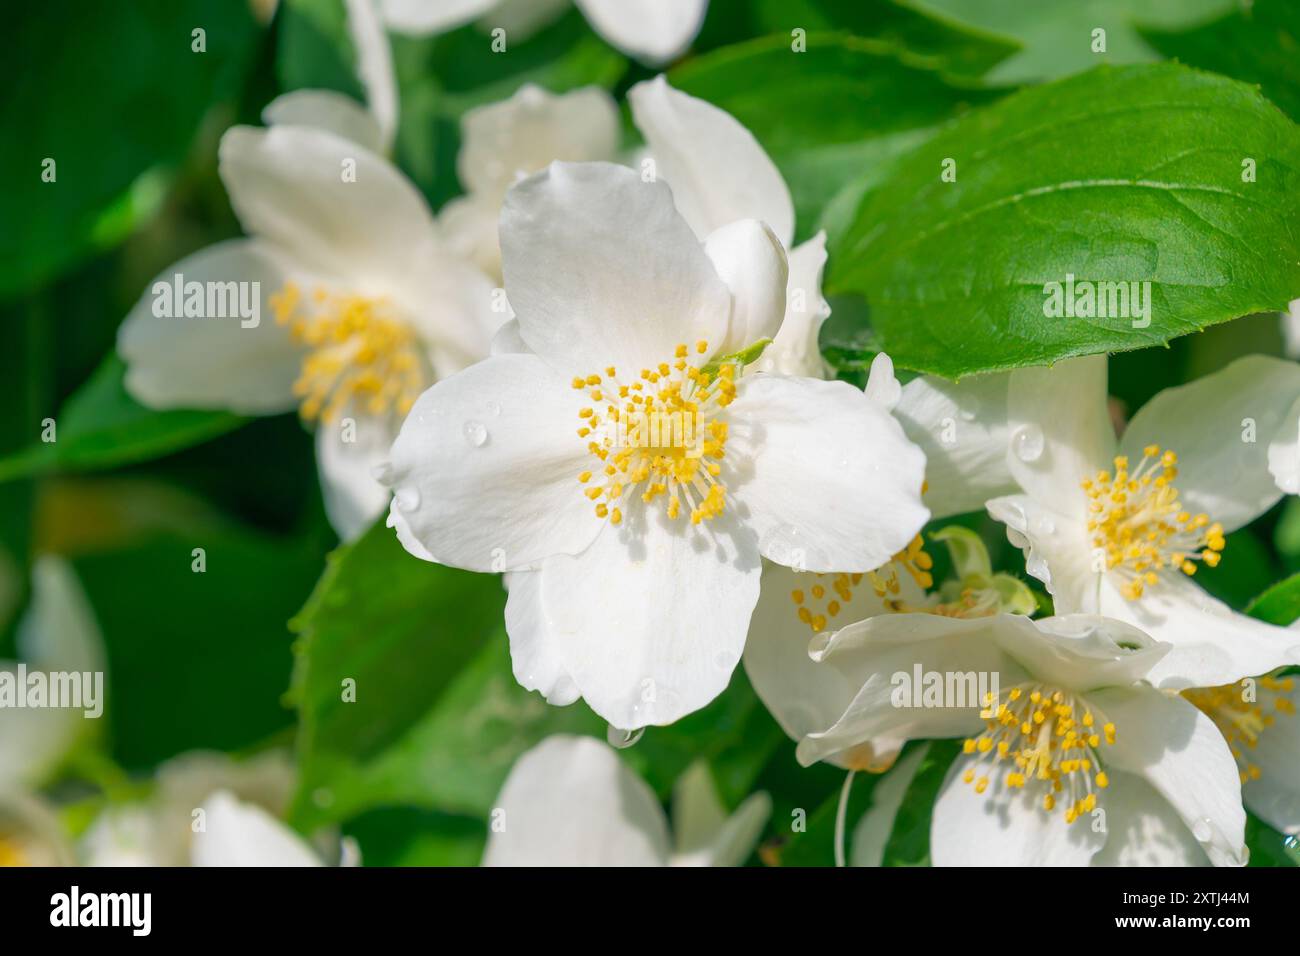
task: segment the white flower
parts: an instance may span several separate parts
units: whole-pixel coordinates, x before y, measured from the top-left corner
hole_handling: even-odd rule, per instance
[[[18,624],[17,646],[30,672],[104,672],[104,651],[100,631],[86,597],[70,565],[56,556],[44,556],[32,567],[32,602]],[[94,733],[98,721],[86,718],[84,708],[20,708],[4,707],[0,709],[0,791],[34,789],[50,779],[80,741]],[[0,671],[14,671],[16,664],[0,660]]]
[[[594,30],[608,42],[625,53],[651,64],[659,64],[675,58],[687,49],[702,25],[709,0],[574,0]],[[384,21],[396,31],[419,35],[444,32],[477,20],[483,29],[506,29],[508,39],[521,40],[559,15],[567,6],[567,0],[378,0]]]
[[[667,181],[679,210],[699,239],[721,244],[731,232],[748,228],[751,242],[763,241],[754,228],[735,226],[740,219],[764,222],[789,254],[785,314],[770,330],[768,316],[754,319],[776,339],[761,358],[759,368],[784,374],[828,377],[818,345],[818,333],[830,310],[820,291],[826,255],[824,232],[792,248],[795,214],[789,191],[775,165],[749,131],[724,110],[674,89],[663,76],[636,84],[627,94],[634,120],[647,144],[636,165],[644,174]],[[591,86],[558,96],[528,84],[509,99],[473,109],[464,116],[458,170],[467,194],[446,204],[439,219],[454,248],[492,277],[501,276],[497,221],[501,201],[508,187],[521,176],[542,170],[549,162],[614,160],[618,145],[617,106],[603,90]],[[745,259],[745,245],[736,242],[734,259]]]
[[[1053,369],[1021,369],[1010,375],[1006,412],[1011,444],[1005,460],[1021,492],[988,501],[988,511],[1008,526],[1008,537],[1027,552],[1027,570],[1046,584],[1059,613],[1098,613],[1128,621],[1175,649],[1152,669],[1151,681],[1168,689],[1224,685],[1300,659],[1296,634],[1237,613],[1206,593],[1190,578],[1201,564],[1213,566],[1226,559],[1224,535],[1266,512],[1281,496],[1268,469],[1269,445],[1300,395],[1300,365],[1262,356],[1247,357],[1197,381],[1160,392],[1136,414],[1117,443],[1107,409],[1105,356],[1065,360]]]
[[[1300,834],[1300,729],[1297,707],[1300,703],[1300,682],[1293,676],[1265,676],[1225,686],[1183,691],[1184,696],[1209,716],[1224,735],[1239,768],[1244,802],[1249,809],[1279,831],[1292,835]]]
[[[643,780],[627,768],[612,748],[592,738],[557,735],[548,738],[521,756],[512,768],[493,809],[483,866],[740,866],[748,858],[770,814],[771,805],[766,793],[753,794],[729,818],[719,801],[706,765],[696,762],[678,781],[673,794],[674,838],[670,840],[668,824],[659,801]]]
[[[966,620],[933,615],[880,615],[814,640],[813,655],[820,665],[837,670],[852,695],[838,697],[841,713],[823,730],[806,735],[796,750],[804,765],[851,752],[873,741],[963,737],[965,742],[935,804],[931,833],[931,854],[934,865],[1151,865],[1242,864],[1246,857],[1240,783],[1231,752],[1213,722],[1183,698],[1158,691],[1142,681],[1169,650],[1127,623],[1077,614],[1038,621],[1007,614]],[[896,700],[894,675],[918,668],[927,673],[956,676],[973,688],[969,675],[997,676],[996,698],[984,703],[945,698],[941,706],[917,706]]]
[[[532,84],[524,84],[511,98],[468,110],[461,119],[461,146],[457,159],[458,176],[466,193],[446,203],[438,217],[452,247],[499,283],[501,270],[497,226],[501,205],[508,188],[521,178],[544,169],[551,161],[586,161],[615,160],[619,135],[618,108],[611,96],[599,87],[587,87],[556,95]]]
[[[342,537],[354,536],[382,511],[388,496],[370,472],[395,435],[402,416],[424,387],[488,354],[491,334],[504,316],[493,314],[489,279],[445,250],[423,196],[379,152],[382,134],[370,114],[336,94],[308,91],[288,94],[269,105],[264,115],[271,128],[233,127],[222,137],[219,169],[233,206],[250,238],[226,241],[194,253],[163,272],[130,313],[119,332],[118,349],[128,366],[125,385],[135,398],[151,408],[224,408],[243,414],[277,414],[297,407],[306,421],[317,423],[318,458],[327,512]],[[201,292],[192,311],[169,293],[179,281]],[[242,292],[257,314],[247,318],[231,308]]]
[[[512,588],[506,617],[518,679],[560,704],[582,697],[612,725],[625,729],[667,723],[704,705],[725,687],[739,658],[758,590],[760,555],[818,570],[866,571],[883,563],[911,539],[927,517],[919,499],[923,458],[885,411],[848,384],[759,375],[740,377],[726,355],[754,341],[753,315],[779,322],[785,279],[779,242],[753,243],[762,227],[741,228],[709,252],[725,259],[732,241],[749,249],[748,269],[730,290],[660,182],[644,182],[627,168],[605,164],[557,164],[511,189],[501,218],[505,283],[527,353],[498,354],[426,391],[402,426],[385,479],[396,491],[389,519],[412,554],[474,570],[541,571]],[[636,430],[644,395],[654,398],[654,416],[677,421],[699,439],[646,448],[650,433]],[[767,300],[746,298],[768,288]]]
[[[328,865],[320,851],[259,805],[239,800],[228,791],[220,790],[209,795],[202,807],[204,826],[193,836],[192,865],[199,867],[315,867]],[[342,843],[339,865],[347,866],[360,865],[355,844],[345,839]]]
[[[111,805],[102,811],[80,841],[79,854],[87,866],[192,866],[197,839],[196,812],[211,794],[218,791],[234,794],[276,816],[284,814],[294,787],[294,769],[284,754],[273,750],[241,762],[220,753],[197,751],[177,756],[157,769],[155,789],[146,799]]]
[[[41,797],[20,789],[8,789],[0,782],[0,868],[26,866],[71,866],[74,861],[74,855],[63,828],[51,806]]]
[[[954,525],[930,535],[949,547],[955,577],[933,593],[932,562],[919,536],[885,566],[867,574],[811,574],[770,563],[765,564],[761,596],[753,616],[743,658],[746,672],[758,696],[789,736],[796,741],[829,725],[840,715],[844,703],[856,690],[838,670],[816,663],[809,655],[809,642],[837,624],[858,621],[881,614],[924,613],[960,618],[982,617],[1001,612],[1029,614],[1036,608],[1031,591],[1012,575],[993,573],[986,547],[973,531]],[[880,772],[892,766],[906,740],[880,738],[833,756],[830,761],[847,769]]]

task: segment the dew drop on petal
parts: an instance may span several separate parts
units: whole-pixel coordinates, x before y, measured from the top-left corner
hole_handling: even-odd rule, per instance
[[[631,731],[623,730],[610,725],[607,728],[607,742],[616,749],[626,749],[636,744],[644,734],[644,727]]]
[[[1213,834],[1213,830],[1209,818],[1202,818],[1193,825],[1192,831],[1195,838],[1200,842],[1205,843],[1210,841]]]
[[[409,512],[418,509],[421,500],[419,490],[412,486],[405,486],[396,490],[394,494],[394,502],[399,512]]]
[[[1026,425],[1018,429],[1012,437],[1012,443],[1016,456],[1021,460],[1027,463],[1035,462],[1042,456],[1044,449],[1044,436],[1042,431],[1037,425]]]
[[[489,401],[485,404],[488,410],[493,416],[499,416],[501,413],[501,405],[495,401]]]
[[[473,447],[481,447],[486,443],[488,436],[488,430],[481,422],[470,420],[465,423],[462,430],[466,441]]]

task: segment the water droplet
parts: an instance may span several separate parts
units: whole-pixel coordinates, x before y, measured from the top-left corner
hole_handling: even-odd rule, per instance
[[[499,416],[501,413],[501,405],[495,401],[488,401],[485,406],[493,416]]]
[[[313,801],[319,808],[327,808],[333,804],[334,800],[333,792],[326,788],[322,787],[313,791],[312,796]]]
[[[418,509],[421,500],[419,490],[412,486],[405,486],[396,490],[394,496],[394,502],[398,511],[403,512],[409,512]]]
[[[482,447],[487,440],[488,436],[487,428],[480,422],[471,420],[466,422],[463,427],[463,433],[467,442],[474,447]]]
[[[608,724],[607,731],[607,742],[616,749],[626,749],[637,743],[644,734],[644,727],[631,731],[623,730]]]
[[[1202,818],[1193,825],[1192,831],[1195,838],[1200,842],[1205,843],[1211,840],[1213,833],[1211,822],[1208,818]]]
[[[1021,460],[1028,463],[1035,462],[1042,456],[1044,449],[1044,436],[1042,431],[1037,425],[1026,425],[1018,429],[1012,437],[1013,448],[1017,457]]]
[[[1288,850],[1293,850],[1300,846],[1300,838],[1295,835],[1288,835],[1284,840],[1284,845]]]
[[[725,670],[730,671],[734,666],[734,660],[732,656],[725,652],[720,652],[715,657],[714,664],[720,670]]]
[[[1037,518],[1034,523],[1035,533],[1041,536],[1049,536],[1055,534],[1056,530],[1056,526],[1053,520],[1049,517],[1044,515]]]

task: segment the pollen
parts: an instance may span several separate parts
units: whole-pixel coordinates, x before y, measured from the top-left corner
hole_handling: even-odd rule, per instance
[[[411,326],[397,318],[387,300],[315,290],[307,302],[296,283],[288,283],[268,299],[278,325],[286,326],[294,340],[308,349],[293,387],[304,420],[332,423],[347,409],[373,415],[391,412],[405,416],[426,384],[425,368],[417,335]]]
[[[1006,789],[1038,788],[1043,794],[1040,804],[1045,812],[1051,813],[1059,803],[1064,806],[1064,821],[1070,823],[1097,808],[1098,792],[1108,787],[1110,781],[1100,765],[1099,750],[1103,743],[1114,744],[1116,728],[1104,720],[1101,734],[1093,731],[1096,718],[1086,703],[1063,691],[1042,685],[1025,684],[1012,689],[995,698],[990,693],[980,714],[986,725],[984,732],[963,742],[963,753],[978,756],[976,764],[965,771],[966,782],[986,780],[1000,769]],[[976,792],[985,792],[976,782]]]
[[[1239,683],[1209,688],[1183,690],[1184,697],[1209,717],[1222,733],[1238,766],[1242,784],[1261,778],[1262,770],[1252,759],[1252,754],[1262,737],[1280,716],[1293,717],[1295,713],[1294,703],[1289,696],[1295,689],[1295,678],[1266,676],[1255,679],[1247,679]]]
[[[1115,571],[1124,579],[1120,590],[1128,600],[1138,600],[1147,588],[1157,585],[1163,575],[1181,573],[1193,576],[1200,564],[1216,567],[1226,544],[1221,523],[1212,523],[1207,514],[1192,514],[1183,508],[1173,482],[1177,475],[1177,454],[1149,444],[1137,466],[1130,470],[1128,458],[1121,456],[1114,458],[1114,472],[1103,471],[1080,483],[1089,500],[1088,528],[1096,554],[1104,556],[1105,571]]]
[[[588,438],[587,449],[599,462],[604,481],[592,481],[592,472],[584,471],[578,476],[599,517],[619,525],[634,494],[647,506],[661,500],[666,516],[672,521],[684,516],[695,526],[714,519],[725,511],[727,500],[722,475],[729,426],[724,411],[736,397],[736,365],[724,364],[708,371],[685,361],[691,350],[684,342],[674,349],[674,362],[662,362],[620,379],[618,367],[605,367],[604,374],[573,378],[573,388],[584,391],[594,405],[579,409],[579,437]],[[703,339],[695,344],[696,353],[706,354],[709,344]]]

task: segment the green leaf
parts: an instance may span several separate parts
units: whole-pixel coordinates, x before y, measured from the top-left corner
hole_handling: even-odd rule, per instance
[[[1300,574],[1296,574],[1276,584],[1252,601],[1245,612],[1253,617],[1281,627],[1288,627],[1300,618]]]
[[[757,0],[755,16],[762,31],[782,33],[789,37],[791,29],[800,28],[807,33],[839,31],[888,43],[905,52],[918,64],[950,75],[973,79],[979,77],[1019,50],[1019,44],[1009,38],[964,26],[942,17],[935,17],[906,3],[887,0],[865,3],[860,0]]]
[[[1300,847],[1295,836],[1288,836],[1274,829],[1247,810],[1245,841],[1250,853],[1249,865],[1255,867],[1291,867],[1300,866]]]
[[[1023,51],[999,64],[987,77],[991,82],[1018,83],[1064,76],[1103,63],[1114,65],[1151,62],[1161,57],[1140,35],[1136,23],[1168,29],[1204,22],[1225,11],[1234,0],[1144,0],[1138,5],[1129,0],[1057,0],[1053,2],[1027,3],[1022,0],[911,0],[915,7],[972,26],[1014,38],[1024,47]],[[1105,30],[1104,51],[1094,50],[1096,29]]]
[[[124,365],[116,355],[110,355],[93,375],[65,404],[58,414],[46,416],[55,419],[55,442],[41,441],[42,420],[31,421],[32,444],[20,451],[0,459],[0,482],[58,472],[108,469],[166,455],[225,433],[243,424],[245,419],[227,412],[191,410],[155,411],[138,404],[124,388]]]
[[[502,628],[505,593],[498,576],[465,572],[417,560],[405,551],[382,522],[356,542],[335,552],[313,595],[291,626],[299,635],[291,697],[299,712],[300,784],[293,811],[296,821],[307,829],[389,804],[485,817],[515,757],[546,735],[555,732],[604,732],[604,725],[582,704],[560,709],[518,686],[511,672],[508,647]],[[355,681],[355,701],[344,700],[344,681]]]
[[[107,655],[107,725],[117,762],[132,770],[145,769],[179,753],[195,749],[236,750],[254,745],[291,725],[292,714],[281,701],[291,668],[291,637],[284,623],[319,570],[319,550],[310,540],[273,538],[236,527],[206,526],[189,531],[157,533],[115,548],[76,556],[75,567],[103,634]],[[195,572],[193,549],[203,548],[204,571]],[[85,523],[104,519],[91,508],[79,513]]]
[[[1292,0],[1253,0],[1255,2],[1236,7],[1224,17],[1185,32],[1150,29],[1141,31],[1143,38],[1164,55],[1188,64],[1260,85],[1264,93],[1294,120],[1300,120],[1300,6]]]
[[[952,81],[887,42],[835,34],[810,34],[805,53],[792,53],[789,35],[778,35],[723,48],[672,69],[668,78],[676,87],[726,110],[751,131],[779,167],[794,197],[801,236],[813,233],[822,210],[838,192],[916,144],[919,136],[969,105],[993,100],[998,93]]]
[[[887,866],[921,866],[930,864],[930,835],[934,806],[950,766],[961,751],[962,742],[954,740],[940,740],[932,742],[906,793],[895,819],[894,827],[885,848],[883,862]]]
[[[127,4],[80,3],[73,0],[49,0],[45,3],[15,5],[0,44],[0,57],[10,68],[10,79],[0,114],[0,128],[7,130],[8,146],[0,156],[0,178],[6,185],[0,196],[0,298],[40,285],[86,256],[114,245],[159,208],[172,170],[179,165],[210,106],[237,93],[260,33],[247,4],[216,0],[148,0]],[[193,52],[191,30],[206,30],[206,52]],[[53,182],[43,180],[47,159],[55,161]]]
[[[1069,356],[1140,348],[1253,312],[1279,311],[1300,289],[1300,130],[1257,92],[1244,84],[1174,65],[1100,69],[1050,85],[1026,90],[960,118],[897,165],[895,172],[865,197],[847,237],[831,250],[829,292],[864,294],[870,305],[872,326],[897,365],[953,378],[976,372],[1055,362]],[[1068,275],[1091,282],[1150,282],[1149,326],[1139,318],[1048,318],[1047,283],[1066,283]],[[1257,181],[1244,183],[1244,157],[1255,162]],[[941,180],[944,167],[955,168],[956,181]]]

